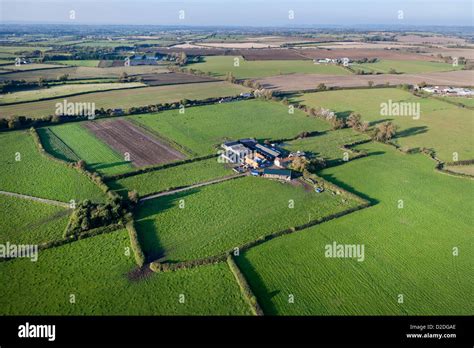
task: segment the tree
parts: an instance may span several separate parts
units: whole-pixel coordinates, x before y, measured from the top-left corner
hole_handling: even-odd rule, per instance
[[[86,164],[84,160],[78,160],[80,161],[76,162],[76,167],[83,170],[86,168]]]
[[[325,159],[321,157],[316,157],[311,160],[309,165],[307,169],[312,172],[326,168],[327,164]]]
[[[331,122],[333,130],[341,129],[344,128],[345,124],[344,120],[340,118],[336,117],[333,117],[331,120]]]
[[[59,81],[67,81],[69,78],[69,74],[62,74],[64,75],[60,75],[58,78]]]
[[[319,91],[323,91],[327,90],[327,88],[325,84],[324,83],[320,83],[317,87],[317,88]]]
[[[122,72],[119,78],[119,82],[127,82],[129,77],[128,78],[128,74],[126,72]]]
[[[128,192],[128,197],[129,201],[133,203],[133,204],[137,204],[139,200],[139,195],[137,191],[135,190]]]
[[[356,113],[351,113],[346,122],[347,126],[348,126],[356,130],[359,130],[361,126],[362,122],[361,121],[361,115]]]
[[[366,121],[362,123],[359,129],[360,132],[365,132],[367,131],[369,127],[369,123]]]
[[[378,125],[375,130],[374,137],[375,140],[383,142],[387,142],[388,141],[394,137],[396,133],[396,126],[391,122],[385,122],[383,123]]]
[[[298,156],[293,159],[289,167],[291,167],[289,168],[296,171],[303,172],[309,166],[310,162],[306,157],[302,156]]]

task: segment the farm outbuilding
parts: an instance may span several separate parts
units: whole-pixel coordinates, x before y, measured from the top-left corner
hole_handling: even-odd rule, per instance
[[[277,169],[264,169],[263,173],[263,177],[267,178],[274,179],[289,181],[292,179],[292,172],[291,170]]]

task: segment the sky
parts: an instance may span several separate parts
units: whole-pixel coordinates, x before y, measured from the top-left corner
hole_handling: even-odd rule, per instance
[[[0,0],[0,23],[60,23],[83,24],[135,24],[168,25],[211,26],[217,25],[236,26],[295,26],[310,25],[314,26],[335,25],[362,25],[366,24],[387,25],[411,25],[472,26],[474,17],[473,0],[261,0],[84,0]]]

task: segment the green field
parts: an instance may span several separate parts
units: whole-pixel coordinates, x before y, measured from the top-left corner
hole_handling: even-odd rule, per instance
[[[178,102],[183,99],[204,99],[213,97],[238,95],[249,90],[245,87],[224,82],[210,82],[208,83],[190,84],[186,84],[163,86],[139,88],[127,90],[121,90],[92,93],[78,96],[74,96],[67,98],[68,102],[76,103],[89,102],[94,102],[97,109],[119,108],[126,109],[135,106],[144,106],[153,104],[164,103]],[[54,114],[56,109],[55,104],[63,102],[64,98],[52,99],[52,100],[33,102],[16,105],[12,105],[0,106],[0,117],[6,117],[12,115],[26,115],[30,117],[40,117]],[[104,68],[105,70],[114,68]]]
[[[0,96],[0,104],[11,104],[20,102],[33,101],[49,98],[63,97],[88,92],[130,88],[137,87],[141,87],[146,86],[142,83],[92,83],[88,84],[68,84],[25,91],[23,91],[5,94]],[[87,99],[87,96],[83,97]]]
[[[257,78],[284,74],[301,73],[323,74],[334,75],[348,75],[351,73],[344,68],[334,65],[314,64],[312,60],[276,60],[254,61],[246,61],[243,57],[221,56],[215,56],[213,57],[206,57],[204,62],[188,65],[189,68],[195,69],[206,72],[211,72],[215,76],[225,76],[228,72],[232,72],[235,78]],[[239,58],[239,67],[234,66],[234,59]]]
[[[97,67],[100,61],[101,60],[62,60],[60,61],[52,61],[51,63],[59,64],[63,65],[74,66],[96,67]]]
[[[449,101],[461,104],[468,107],[474,108],[474,98],[460,97],[443,97],[443,99],[445,99]]]
[[[250,315],[249,306],[244,301],[234,277],[225,263],[181,271],[157,274],[152,274],[141,280],[129,280],[127,276],[136,266],[131,255],[126,257],[125,252],[130,245],[127,231],[116,231],[111,233],[77,241],[70,244],[40,252],[38,262],[23,259],[0,263],[0,315]],[[179,297],[182,293],[185,297],[185,303],[179,303]],[[70,303],[70,295],[75,295],[75,304]]]
[[[358,141],[362,141],[370,138],[366,135],[354,131],[351,129],[341,129],[334,131],[328,131],[320,135],[303,139],[299,139],[283,144],[283,147],[288,150],[293,152],[300,151],[308,153],[314,156],[323,157],[329,165],[342,161],[345,153],[341,148],[343,145],[352,143]],[[349,159],[351,158],[352,154],[348,153]]]
[[[459,160],[470,159],[474,158],[474,140],[472,133],[474,122],[471,110],[461,108],[454,105],[430,98],[420,98],[400,89],[385,88],[383,89],[363,89],[312,93],[303,95],[300,99],[304,104],[313,107],[324,107],[334,110],[342,117],[346,117],[352,112],[360,113],[363,120],[368,121],[373,125],[384,120],[391,120],[399,127],[396,141],[401,147],[416,148],[422,147],[434,149],[440,158],[447,161],[452,161],[454,152],[458,152]],[[416,120],[411,116],[387,116],[381,115],[381,104],[390,102],[394,103],[399,102],[420,103],[420,118]]]
[[[63,233],[68,221],[70,211],[64,208],[47,204],[19,198],[0,195],[0,243],[4,244],[7,241],[14,244],[38,244],[54,240],[58,240],[63,237]]]
[[[29,71],[20,71],[7,74],[2,74],[0,77],[0,81],[9,80],[17,80],[36,81],[41,77],[47,80],[56,80],[62,75],[67,74],[69,79],[119,78],[121,74],[125,72],[129,75],[147,74],[168,72],[168,70],[161,66],[131,66],[127,67],[123,66],[119,67],[101,68],[97,67],[79,66],[75,67],[71,66],[58,65],[60,68],[50,69],[45,69]]]
[[[36,129],[41,140],[43,147],[45,151],[57,158],[67,162],[78,162],[81,158],[67,145],[48,127]]]
[[[2,66],[2,69],[12,71],[24,71],[37,70],[41,70],[52,69],[61,68],[61,66],[60,65],[46,64],[34,63],[32,64],[18,65],[18,66],[14,64]]]
[[[170,189],[175,187],[188,186],[193,184],[210,180],[230,175],[234,173],[231,169],[218,162],[216,157],[209,159],[150,172],[125,178],[109,183],[109,186],[124,196],[126,196],[128,191],[136,190],[141,196]]]
[[[170,261],[191,259],[212,256],[269,234],[292,227],[302,225],[316,219],[354,207],[358,203],[343,199],[328,192],[318,194],[290,184],[277,182],[261,178],[245,177],[158,198],[143,202],[137,214],[137,226],[140,242],[149,260],[163,258]],[[290,208],[291,199],[294,203],[294,208]],[[179,207],[184,201],[184,208]]]
[[[376,205],[289,236],[276,239],[252,249],[237,259],[266,314],[307,315],[451,315],[456,314],[471,315],[474,310],[472,296],[474,289],[471,275],[474,264],[472,249],[472,227],[474,223],[474,201],[467,198],[474,195],[472,181],[440,174],[433,170],[434,162],[420,154],[414,155],[405,155],[386,145],[370,143],[359,146],[372,154],[368,157],[324,170],[322,176],[357,193],[367,195]],[[365,248],[365,259],[361,263],[354,259],[325,258],[325,245],[335,242],[342,244],[363,244]],[[404,304],[397,303],[399,293],[404,295]],[[453,256],[453,247],[459,247],[459,256]],[[289,294],[294,295],[295,303],[288,303]],[[403,200],[403,209],[398,208],[399,200]]]
[[[187,108],[184,115],[175,110],[155,114],[147,115],[131,116],[131,119],[135,120],[152,130],[186,147],[199,154],[208,154],[216,151],[216,147],[228,140],[235,140],[240,138],[253,137],[260,139],[273,139],[292,138],[304,131],[323,131],[329,129],[329,124],[319,119],[309,117],[299,110],[295,110],[294,114],[290,114],[287,107],[279,103],[257,100],[226,103],[215,105]]]
[[[14,131],[16,132],[0,133],[0,147],[2,150],[0,153],[0,190],[7,191],[67,202],[73,199],[77,201],[88,199],[95,201],[102,201],[105,197],[98,187],[89,180],[86,176],[81,174],[73,168],[69,168],[62,164],[56,162],[41,155],[35,146],[32,136],[25,131]],[[17,154],[19,154],[20,161],[16,161]]]
[[[386,74],[390,72],[391,69],[393,69],[398,73],[422,73],[446,71],[459,70],[463,67],[461,66],[453,67],[453,65],[451,64],[440,62],[419,61],[413,60],[409,61],[397,60],[381,60],[374,63],[352,64],[351,67],[352,69],[356,70],[360,69],[368,73],[382,73]]]
[[[84,160],[91,171],[97,171],[104,174],[110,175],[128,171],[133,168],[132,164],[124,159],[123,155],[116,152],[103,142],[93,135],[90,131],[83,127],[83,123],[72,123],[48,128],[80,158]],[[60,158],[68,158],[72,155],[66,149],[55,150],[52,154]],[[47,146],[54,149],[54,143]]]

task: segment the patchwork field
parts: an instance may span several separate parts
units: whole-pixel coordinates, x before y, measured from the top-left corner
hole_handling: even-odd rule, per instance
[[[38,244],[54,240],[61,239],[69,218],[70,210],[30,200],[6,196],[0,194],[0,243],[4,244],[8,242],[15,244]]]
[[[2,169],[0,172],[0,190],[7,191],[67,202],[73,199],[77,201],[88,199],[95,201],[102,201],[104,196],[100,189],[85,176],[81,174],[72,168],[68,168],[61,164],[53,161],[40,154],[35,146],[32,136],[25,131],[16,131],[7,133],[0,133],[0,166]],[[21,159],[16,162],[16,158]]]
[[[352,214],[285,237],[275,239],[250,250],[237,260],[266,314],[305,315],[470,315],[474,310],[470,295],[474,290],[471,278],[467,276],[474,267],[474,260],[472,256],[472,226],[474,222],[474,202],[467,198],[474,194],[472,181],[440,174],[433,170],[433,162],[421,154],[405,155],[383,144],[364,144],[358,148],[368,151],[371,156],[339,166],[326,169],[322,173],[325,178],[354,192],[366,195],[377,205]],[[365,258],[361,263],[355,259],[325,258],[325,246],[334,242],[341,244],[363,244],[365,249]],[[459,247],[459,256],[453,256],[453,247]],[[397,303],[400,293],[404,296],[404,304]],[[288,301],[290,293],[294,296],[294,304]],[[399,200],[403,200],[403,208],[399,209]]]
[[[298,139],[281,145],[291,152],[302,151],[311,154],[315,156],[322,157],[326,160],[328,165],[339,163],[343,160],[344,152],[341,148],[343,145],[352,143],[357,141],[361,141],[369,139],[369,137],[363,134],[356,132],[351,129],[342,129],[335,131],[328,131],[320,135],[302,139]],[[353,156],[349,152],[348,156],[349,160]]]
[[[63,97],[87,92],[120,89],[139,87],[143,87],[146,85],[142,83],[92,83],[88,84],[68,84],[56,86],[25,91],[16,92],[0,95],[0,104],[11,104],[20,102],[33,101],[50,98]]]
[[[172,261],[192,259],[215,255],[274,232],[301,225],[309,222],[357,206],[356,202],[342,199],[327,192],[318,194],[313,191],[306,191],[301,187],[260,178],[245,177],[142,202],[137,215],[137,227],[140,242],[148,260],[163,259]],[[294,208],[289,208],[293,200]]]
[[[305,74],[301,74],[274,76],[256,79],[263,87],[287,91],[298,91],[311,89],[315,89],[318,85],[322,83],[329,87],[367,87],[370,80],[376,85],[386,85],[387,83],[391,85],[408,84],[419,84],[424,82],[430,85],[439,85],[458,86],[463,87],[472,85],[474,80],[474,71],[468,70],[459,70],[461,71],[439,72],[435,72],[419,74],[391,74],[369,75],[329,76],[331,75]]]
[[[370,121],[373,126],[383,120],[391,120],[399,127],[396,142],[403,147],[414,148],[424,147],[434,149],[440,158],[447,161],[452,161],[454,152],[458,152],[459,160],[464,160],[474,158],[474,141],[472,134],[474,123],[472,116],[472,111],[430,98],[420,98],[400,89],[367,89],[323,92],[305,94],[299,99],[305,104],[316,107],[320,106],[334,110],[342,117],[346,117],[352,112],[360,113],[364,121]],[[399,102],[420,103],[420,117],[417,121],[411,116],[381,116],[381,105],[390,101],[394,103]]]
[[[164,142],[160,141],[147,132],[141,129],[124,119],[111,120],[96,122],[87,122],[83,125],[98,138],[108,145],[116,152],[120,154],[129,154],[130,160],[134,166],[139,167],[159,164],[184,159],[186,156],[180,152]]]
[[[136,267],[132,255],[125,255],[125,251],[130,245],[127,231],[116,231],[111,233],[77,241],[73,243],[40,252],[37,263],[24,259],[0,263],[0,306],[2,315],[183,315],[249,315],[250,311],[242,296],[234,277],[225,263],[188,270],[158,274],[151,274],[144,279],[134,281],[130,274]],[[182,293],[185,297],[185,303],[179,303],[179,297]],[[71,295],[75,295],[75,304],[69,303]]]
[[[178,102],[183,99],[204,99],[213,97],[238,95],[242,92],[246,92],[249,90],[243,86],[230,84],[226,82],[208,82],[210,83],[169,85],[171,86],[161,86],[103,92],[92,93],[84,95],[68,97],[67,101],[73,103],[94,102],[97,109],[121,108],[126,109],[136,106],[144,106],[152,104]],[[12,115],[26,115],[30,117],[40,117],[54,114],[56,109],[55,103],[63,103],[64,98],[60,98],[43,101],[14,105],[0,106],[0,117],[6,117]]]
[[[52,61],[56,64],[66,65],[71,66],[76,66],[93,67],[97,67],[99,63],[99,60],[62,60],[58,61]]]
[[[85,161],[88,168],[92,171],[97,171],[106,174],[115,174],[131,170],[132,166],[130,162],[125,160],[124,154],[116,151],[94,135],[92,132],[85,127],[85,122],[60,125],[53,127],[49,127],[49,130],[67,146],[59,148],[55,142],[50,142],[45,144],[45,149],[53,149],[52,155],[62,159],[71,157],[71,152],[81,159]],[[54,139],[54,136],[43,140]]]
[[[350,65],[352,69],[357,70],[359,69],[366,72],[371,73],[385,73],[383,74],[391,73],[392,69],[398,73],[417,73],[440,72],[445,71],[460,70],[462,66],[453,67],[453,65],[451,64],[439,62],[417,61],[411,60],[412,61],[390,60],[382,60],[374,63],[354,64]]]
[[[10,71],[28,71],[33,70],[48,69],[52,69],[61,68],[61,65],[51,64],[39,64],[34,63],[36,64],[14,65],[16,64],[6,65],[2,66],[2,69]]]
[[[259,139],[275,139],[292,138],[304,131],[323,131],[329,129],[329,124],[319,119],[307,117],[303,112],[295,109],[294,114],[290,114],[287,107],[279,103],[257,100],[251,100],[204,106],[187,108],[184,114],[180,114],[178,110],[172,110],[155,114],[132,116],[130,118],[150,129],[190,149],[200,155],[213,153],[220,144],[229,139],[233,140],[241,138],[252,137]]]
[[[172,73],[165,73],[153,74],[141,75],[143,82],[150,86],[170,85],[175,84],[200,83],[205,82],[218,82],[214,78],[203,76],[191,75],[193,74],[176,73],[170,72]],[[197,85],[196,88],[200,88]]]
[[[206,57],[205,62],[189,65],[190,68],[213,73],[214,76],[225,76],[229,71],[237,78],[254,78],[277,75],[297,73],[330,74],[333,75],[350,75],[350,72],[343,68],[335,65],[315,64],[310,60],[290,60],[250,61],[246,61],[243,57],[221,56],[214,57]],[[239,59],[239,66],[234,66],[235,58]]]
[[[233,171],[217,161],[217,157],[209,159],[181,165],[120,179],[116,181],[108,183],[110,187],[126,197],[128,191],[136,190],[142,196],[149,194],[168,190],[172,188],[187,186],[197,183],[211,180],[233,174]]]
[[[60,68],[29,71],[16,72],[0,75],[0,81],[9,80],[17,80],[36,81],[41,77],[47,80],[57,80],[59,76],[67,74],[69,79],[80,79],[103,78],[118,78],[124,72],[130,75],[135,75],[155,73],[167,72],[166,68],[158,66],[126,66],[106,68],[90,67],[86,66],[66,67],[59,65]]]

